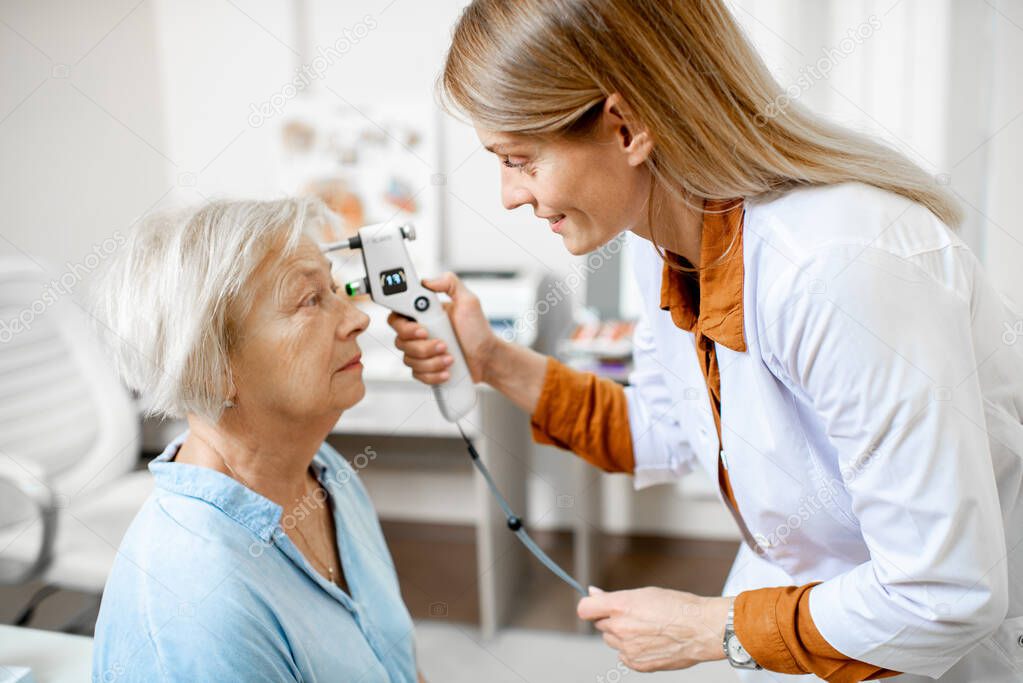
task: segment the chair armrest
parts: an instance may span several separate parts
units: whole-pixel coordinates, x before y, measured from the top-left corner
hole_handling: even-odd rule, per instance
[[[52,560],[57,526],[57,514],[58,498],[51,487],[47,477],[42,471],[36,472],[9,459],[0,459],[0,481],[9,482],[29,501],[36,510],[43,525],[42,538],[39,550],[34,559],[28,562],[5,560],[0,555],[0,584],[14,585],[28,582],[38,578],[44,573]]]

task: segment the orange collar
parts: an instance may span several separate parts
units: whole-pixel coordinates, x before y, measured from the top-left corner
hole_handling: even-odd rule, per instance
[[[675,271],[666,262],[663,269],[660,308],[669,311],[676,326],[690,332],[699,333],[732,350],[743,353],[747,350],[744,334],[743,297],[744,264],[743,259],[742,228],[744,203],[740,200],[706,200],[702,227],[701,256],[702,269],[698,272],[698,290],[694,291],[692,286],[697,274]],[[682,258],[668,251],[667,258],[675,263],[688,263]],[[734,235],[736,240],[731,252],[724,257]],[[722,263],[714,264],[723,257]]]

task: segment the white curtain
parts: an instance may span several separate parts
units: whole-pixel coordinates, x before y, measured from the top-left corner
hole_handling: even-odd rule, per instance
[[[985,263],[998,286],[1019,304],[1023,299],[1023,226],[1010,202],[1018,192],[1023,148],[1023,79],[1018,75],[1023,63],[1023,1],[1012,0],[730,0],[733,11],[783,86],[792,87],[802,103],[838,122],[880,136],[946,183],[959,197],[968,215],[961,234]]]

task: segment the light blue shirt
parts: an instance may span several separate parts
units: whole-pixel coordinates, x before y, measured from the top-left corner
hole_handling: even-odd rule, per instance
[[[343,569],[351,596],[326,580],[310,565],[284,532],[295,522],[282,514],[282,507],[212,469],[172,462],[187,433],[177,437],[149,467],[157,486],[127,531],[105,589],[96,628],[93,667],[93,681],[306,681],[413,682],[417,679],[413,639],[413,625],[400,594],[397,577],[373,507],[353,468],[325,442],[313,459],[313,470],[329,496],[328,502],[307,501],[306,507],[331,503]]]

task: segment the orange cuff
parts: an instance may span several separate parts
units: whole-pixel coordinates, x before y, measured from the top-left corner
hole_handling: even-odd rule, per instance
[[[573,452],[597,467],[610,472],[634,472],[633,446],[628,418],[628,406],[623,387],[613,381],[569,368],[553,358],[549,358],[539,399],[531,418],[532,438],[538,443],[554,445]]]
[[[788,674],[813,674],[831,683],[853,683],[898,675],[900,673],[847,657],[830,645],[814,624],[809,607],[809,592],[819,581],[801,586],[777,587],[742,592],[736,598],[734,606],[734,628],[739,640],[755,661],[768,670]]]

